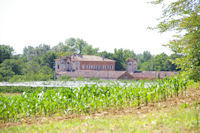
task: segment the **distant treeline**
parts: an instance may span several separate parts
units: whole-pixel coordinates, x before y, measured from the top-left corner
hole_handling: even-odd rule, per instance
[[[167,54],[163,53],[156,55],[152,55],[149,51],[145,51],[141,54],[137,54],[133,51],[128,49],[114,49],[114,53],[103,51],[99,52],[99,48],[93,48],[93,46],[89,44],[85,41],[81,39],[69,38],[65,42],[61,42],[57,45],[51,48],[50,46],[45,44],[41,44],[36,47],[28,46],[23,49],[23,54],[17,54],[19,55],[14,54],[14,50],[11,46],[5,45],[0,45],[0,81],[29,81],[52,80],[54,75],[54,60],[62,56],[71,55],[74,53],[79,53],[88,55],[92,55],[103,56],[110,59],[116,60],[116,70],[126,70],[126,63],[129,58],[138,58],[138,71],[177,71],[177,65],[172,64],[171,60],[175,60],[178,56],[178,55],[173,54],[169,56]]]

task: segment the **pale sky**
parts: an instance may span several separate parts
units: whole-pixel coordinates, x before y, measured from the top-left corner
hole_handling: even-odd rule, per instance
[[[157,6],[153,6],[147,3],[150,0],[0,0],[0,44],[12,45],[16,53],[22,53],[25,46],[37,46],[42,43],[50,45],[52,47],[56,45],[60,42],[62,42],[71,37],[80,38],[84,40],[95,47],[99,47],[101,51],[105,50],[113,53],[114,48],[121,48],[133,50],[137,53],[141,53],[146,50],[150,51],[153,54],[158,54],[162,52],[169,53],[169,48],[161,46],[170,40],[170,33],[161,34],[156,31],[147,30],[147,27],[157,23],[156,19],[161,15],[161,8]]]

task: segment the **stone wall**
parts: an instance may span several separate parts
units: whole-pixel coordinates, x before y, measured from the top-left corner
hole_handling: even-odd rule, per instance
[[[70,72],[59,72],[57,73],[57,77],[64,76],[62,75],[67,75],[71,77],[72,78],[77,78],[81,76],[85,78],[92,78],[107,79],[131,79],[133,78],[130,74],[125,71],[104,71],[88,70],[76,70],[78,71]]]
[[[167,76],[167,77],[171,77],[178,74],[177,72],[173,72],[163,71],[141,71],[143,72],[131,73],[131,75],[132,75],[134,79],[150,79],[163,78]]]

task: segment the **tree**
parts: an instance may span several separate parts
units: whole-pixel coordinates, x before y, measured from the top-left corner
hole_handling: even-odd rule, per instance
[[[25,57],[25,61],[33,60],[31,59],[36,55],[34,47],[30,46],[26,47],[24,47],[23,52],[23,56]]]
[[[54,69],[54,64],[56,57],[55,53],[51,51],[50,51],[46,53],[42,56],[42,65],[45,65],[53,69]]]
[[[93,48],[92,45],[87,45],[83,48],[82,53],[82,54],[91,55],[97,55],[98,54],[99,48]]]
[[[148,70],[148,71],[152,70],[152,63],[150,61],[153,57],[149,51],[144,51],[143,54],[139,54],[137,55],[138,63],[138,69],[141,70]]]
[[[116,59],[116,66],[115,64],[116,68],[114,69],[119,70],[126,70],[126,64],[128,60],[128,58],[134,58],[135,56],[135,55],[134,51],[132,51],[125,49],[125,50],[121,48],[122,49],[114,49],[114,53],[113,56],[115,61]]]
[[[20,60],[12,59],[7,59],[3,61],[4,62],[0,64],[0,75],[2,75],[4,80],[7,81],[13,76],[16,75],[22,75],[23,73],[24,63],[23,61],[19,59]]]
[[[152,63],[153,67],[152,65],[153,70],[158,71],[166,71],[170,70],[171,62],[169,60],[168,54],[167,56],[165,53],[160,53],[162,54],[157,55],[153,58]]]
[[[15,50],[13,48],[7,45],[0,45],[0,63],[1,63],[6,59],[10,59],[12,55],[12,52]]]
[[[171,2],[168,1],[169,4],[166,4],[166,0],[157,0],[152,2],[154,4],[158,4],[165,5],[163,9],[163,14],[158,25],[154,28],[159,29],[160,32],[165,32],[169,30],[173,30],[180,33],[175,36],[177,38],[174,40],[170,41],[168,45],[174,53],[181,56],[177,58],[177,59],[173,61],[182,71],[185,75],[188,75],[188,77],[197,81],[200,81],[200,23],[199,25],[200,19],[200,1],[198,0],[178,0]]]
[[[100,52],[99,51],[98,56],[102,56],[109,59],[114,59],[113,55],[114,54],[106,51],[101,51],[103,52]]]
[[[52,50],[53,51],[56,53],[61,52],[66,52],[67,51],[67,47],[65,46],[63,42],[59,42],[59,44],[53,47]]]
[[[45,44],[40,44],[40,45],[34,48],[35,47],[29,46],[24,48],[23,50],[23,54],[25,58],[26,61],[30,61],[31,60],[36,56],[40,57],[47,52],[50,51],[50,46]]]
[[[77,53],[76,44],[77,40],[74,38],[70,38],[66,40],[65,39],[66,50],[69,52],[73,53]]]

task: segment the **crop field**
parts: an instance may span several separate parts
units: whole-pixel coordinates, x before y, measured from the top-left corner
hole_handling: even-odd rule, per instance
[[[121,82],[117,81],[111,81],[101,84],[103,83],[98,84],[98,82],[90,84],[85,84],[79,87],[48,87],[44,86],[42,87],[20,86],[0,86],[0,124],[11,122],[17,122],[31,118],[35,118],[35,119],[43,117],[60,116],[64,116],[76,114],[79,115],[88,115],[94,113],[106,111],[111,110],[127,108],[131,107],[136,108],[142,105],[146,106],[151,103],[156,103],[162,101],[167,101],[168,98],[178,97],[180,95],[186,95],[188,86],[195,83],[186,80],[173,77],[171,78],[167,78],[154,82],[136,81],[132,82],[132,81]],[[8,93],[13,93],[17,95],[8,95]]]

